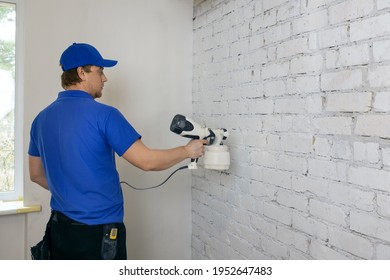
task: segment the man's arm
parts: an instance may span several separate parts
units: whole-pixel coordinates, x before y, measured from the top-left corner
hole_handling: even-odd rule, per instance
[[[47,181],[45,176],[43,167],[42,162],[40,157],[29,156],[29,169],[30,177],[31,181],[36,183],[42,187],[48,190],[49,189]]]
[[[207,140],[194,140],[190,141],[187,145],[174,148],[170,149],[160,150],[155,149],[151,149],[144,145],[142,141],[139,139],[122,155],[126,160],[135,166],[145,171],[156,171],[163,170],[167,169],[184,160],[188,158],[198,158],[203,155],[204,151],[204,145],[207,144]]]

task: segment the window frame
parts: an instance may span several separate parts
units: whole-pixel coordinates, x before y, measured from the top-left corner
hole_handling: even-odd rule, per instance
[[[23,200],[24,170],[24,159],[23,148],[24,144],[23,125],[24,112],[23,99],[23,62],[24,60],[22,48],[23,44],[23,0],[0,0],[0,3],[15,4],[16,21],[15,38],[15,106],[14,117],[15,121],[14,126],[14,138],[15,136],[14,149],[14,191],[0,192],[0,201],[8,201]]]

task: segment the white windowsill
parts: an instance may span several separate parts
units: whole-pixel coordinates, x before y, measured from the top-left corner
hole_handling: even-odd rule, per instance
[[[29,213],[34,212],[40,212],[41,210],[41,205],[33,205],[25,206],[23,202],[24,201],[12,201],[6,202],[0,201],[0,216],[4,215],[21,214]]]

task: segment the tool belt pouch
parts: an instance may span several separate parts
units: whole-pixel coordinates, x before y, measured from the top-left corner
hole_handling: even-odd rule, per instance
[[[103,260],[111,260],[115,259],[117,252],[117,238],[118,228],[116,224],[107,224],[103,225],[103,236],[101,250],[101,256]]]
[[[44,233],[43,239],[34,246],[30,248],[31,254],[31,259],[34,260],[49,260],[50,258],[50,230],[51,220],[52,216],[51,216],[46,226],[45,235]]]

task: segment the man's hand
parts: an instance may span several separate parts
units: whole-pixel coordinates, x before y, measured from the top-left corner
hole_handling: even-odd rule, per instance
[[[189,141],[185,147],[186,151],[188,152],[189,158],[195,159],[200,157],[203,156],[205,150],[204,145],[205,145],[209,142],[206,140],[191,140],[190,143]]]

